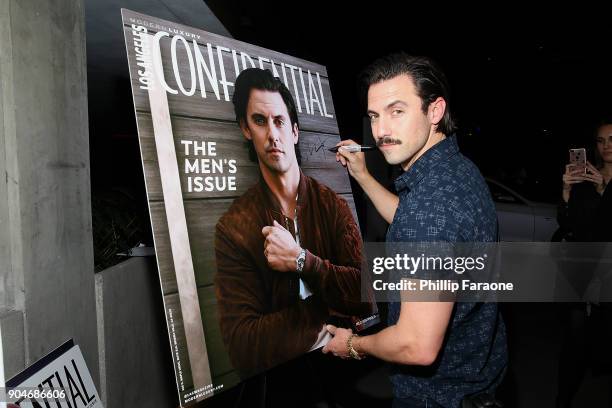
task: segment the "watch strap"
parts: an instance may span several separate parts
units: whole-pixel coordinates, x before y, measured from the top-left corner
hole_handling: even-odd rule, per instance
[[[306,251],[302,248],[296,259],[296,272],[300,274],[303,270],[305,263]]]

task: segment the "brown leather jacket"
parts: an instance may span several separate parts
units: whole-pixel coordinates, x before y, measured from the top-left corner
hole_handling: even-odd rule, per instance
[[[299,278],[297,273],[270,270],[263,252],[264,239],[261,228],[273,224],[273,220],[283,221],[285,228],[294,233],[293,220],[282,216],[279,203],[262,180],[235,201],[217,224],[215,242],[217,269],[215,285],[221,333],[232,363],[243,378],[262,371],[307,352],[313,345],[331,310],[348,315],[363,315],[371,312],[371,304],[360,302],[360,272],[362,257],[362,242],[359,230],[347,203],[329,188],[302,174],[298,189],[297,215],[300,244],[306,251],[305,264],[301,276],[314,294],[305,300],[299,300]]]

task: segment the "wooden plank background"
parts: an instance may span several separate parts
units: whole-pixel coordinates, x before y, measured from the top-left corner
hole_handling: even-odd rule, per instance
[[[214,295],[213,279],[216,268],[214,252],[214,232],[216,223],[236,197],[240,196],[259,179],[259,167],[249,160],[247,145],[236,123],[231,99],[233,87],[229,88],[230,102],[226,101],[220,84],[220,99],[218,101],[206,77],[206,98],[202,98],[199,87],[193,96],[167,94],[182,188],[191,249],[211,371],[214,385],[224,384],[224,390],[236,384],[239,380],[230,363],[222,341],[217,318],[216,299]],[[299,74],[295,72],[302,110],[298,115],[300,126],[299,142],[301,167],[304,173],[327,185],[346,199],[355,215],[355,209],[348,174],[335,160],[335,155],[326,150],[340,140],[326,67],[314,63],[204,31],[129,11],[123,9],[123,19],[137,120],[141,152],[160,277],[166,310],[172,308],[185,389],[184,393],[191,391],[192,385],[180,312],[180,305],[170,245],[147,90],[140,89],[131,24],[144,25],[150,34],[156,33],[161,25],[162,30],[175,29],[199,35],[197,42],[208,65],[207,43],[213,47],[218,80],[220,77],[216,47],[224,47],[238,51],[238,60],[242,70],[241,52],[247,53],[256,63],[259,56],[273,60],[282,80],[281,63],[302,68],[307,94],[308,90],[307,73],[309,69],[319,91],[315,73],[319,73],[327,111],[333,118],[321,116],[315,103],[314,115],[306,113]],[[207,192],[187,192],[187,176],[184,171],[185,161],[184,148],[180,141],[216,142],[217,157],[203,156],[188,156],[191,161],[197,158],[224,159],[236,159],[238,172],[222,174],[236,176],[237,191]],[[161,52],[166,82],[170,87],[177,89],[170,57],[170,43],[173,33],[161,41]],[[191,88],[188,59],[180,45],[177,55],[182,80],[186,89]],[[226,80],[233,83],[236,77],[232,55],[223,51]],[[286,69],[290,92],[296,97],[289,69]],[[214,175],[192,173],[191,177]],[[191,48],[193,39],[185,37]],[[270,70],[270,63],[263,65]]]

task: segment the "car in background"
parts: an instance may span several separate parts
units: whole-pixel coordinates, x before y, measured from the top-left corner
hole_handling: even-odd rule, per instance
[[[556,219],[557,211],[557,206],[553,204],[532,201],[527,199],[515,191],[503,184],[490,178],[486,178],[487,183],[496,207],[499,229],[499,241],[528,242],[536,242],[551,241],[552,236],[559,227]]]

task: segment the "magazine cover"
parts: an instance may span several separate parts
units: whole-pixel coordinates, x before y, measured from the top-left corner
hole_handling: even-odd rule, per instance
[[[348,174],[330,151],[340,140],[326,69],[321,65],[197,29],[123,9],[122,15],[141,153],[161,286],[180,401],[184,407],[237,384],[240,380],[318,348],[328,340],[323,323],[332,322],[359,330],[378,322],[375,305],[360,302],[361,239]],[[301,249],[294,261],[281,261],[278,248]],[[278,174],[293,174],[293,190],[284,192]],[[275,197],[297,193],[296,202],[284,207]]]
[[[53,406],[59,408],[104,408],[97,392],[89,371],[79,347],[70,339],[7,381],[5,399],[1,399],[20,407],[48,407]]]

